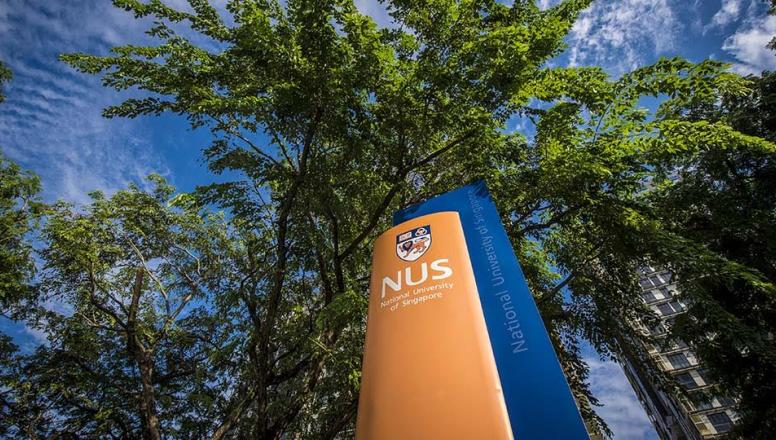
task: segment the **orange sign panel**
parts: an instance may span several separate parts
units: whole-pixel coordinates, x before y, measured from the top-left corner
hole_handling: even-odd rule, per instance
[[[413,219],[390,229],[377,239],[374,251],[366,338],[356,435],[359,440],[376,439],[511,439],[512,435],[506,408],[459,216],[454,212],[441,212]]]

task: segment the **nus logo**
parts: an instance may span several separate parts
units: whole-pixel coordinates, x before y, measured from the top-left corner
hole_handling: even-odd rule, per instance
[[[395,279],[388,276],[382,278],[381,298],[385,298],[386,294],[386,286],[395,292],[401,290],[403,286],[415,286],[421,284],[427,280],[429,276],[429,270],[428,263],[424,262],[419,266],[409,266],[402,270],[397,271]],[[438,259],[430,262],[431,280],[442,280],[448,278],[453,275],[453,271],[448,265],[449,259]],[[420,269],[420,275],[413,273]]]
[[[429,224],[424,226],[418,227],[396,236],[396,253],[399,258],[405,261],[414,262],[424,255],[431,245],[432,241],[431,228]]]

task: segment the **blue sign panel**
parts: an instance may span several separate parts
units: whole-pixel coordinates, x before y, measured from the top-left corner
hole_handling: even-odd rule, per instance
[[[479,181],[396,212],[393,219],[394,225],[427,214],[446,211],[455,211],[459,213],[497,367],[514,436],[519,440],[550,439],[589,439],[587,432],[550,340],[495,206],[484,182]]]

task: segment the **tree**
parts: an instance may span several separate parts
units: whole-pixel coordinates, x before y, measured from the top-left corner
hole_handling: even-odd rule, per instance
[[[14,305],[31,295],[31,281],[34,271],[34,266],[31,256],[31,245],[27,238],[43,208],[38,198],[40,187],[39,179],[34,175],[24,171],[15,163],[5,158],[0,151],[0,311],[5,314],[10,312]]]
[[[133,186],[108,198],[98,192],[92,193],[92,203],[80,211],[62,201],[52,207],[43,230],[42,269],[38,302],[57,305],[28,311],[28,322],[48,334],[49,344],[28,355],[12,355],[2,369],[3,389],[9,391],[4,399],[9,409],[24,408],[28,411],[10,411],[10,433],[31,438],[55,436],[86,437],[159,438],[166,436],[193,438],[202,436],[202,419],[216,425],[221,396],[237,385],[219,368],[229,360],[212,355],[224,340],[216,317],[204,310],[219,285],[227,230],[223,217],[201,214],[195,209],[175,207],[171,188],[159,177],[152,176],[155,187],[150,194]],[[213,376],[210,368],[217,368],[221,376]]]
[[[550,255],[537,254],[533,243],[527,243],[533,255],[540,255],[537,272],[552,264],[567,276],[538,300],[540,305],[556,305],[543,316],[561,316],[553,322],[568,334],[581,333],[602,352],[623,353],[637,359],[647,356],[634,341],[641,339],[626,328],[634,319],[651,324],[649,314],[640,316],[633,276],[638,266],[649,264],[668,268],[678,276],[689,310],[672,325],[671,337],[689,342],[702,358],[710,376],[721,384],[710,393],[739,397],[741,418],[735,434],[744,438],[767,438],[773,434],[773,390],[768,379],[774,374],[773,313],[773,216],[773,164],[776,148],[772,142],[772,79],[769,74],[753,85],[725,71],[723,65],[709,61],[695,65],[676,58],[638,69],[613,83],[585,79],[586,90],[600,90],[593,102],[575,94],[551,108],[530,110],[539,116],[536,146],[557,152],[537,156],[551,162],[536,166],[536,180],[521,181],[519,185],[536,187],[542,214],[512,212],[519,233],[528,229]],[[652,111],[639,105],[644,96],[667,97]],[[650,374],[666,387],[672,387],[671,378],[652,370]],[[557,287],[570,287],[570,301]],[[550,179],[543,186],[540,176]]]
[[[650,318],[637,296],[636,267],[648,262],[699,261],[687,256],[703,247],[666,226],[642,188],[648,178],[665,185],[667,173],[709,149],[774,149],[771,143],[742,135],[725,124],[686,119],[691,108],[712,105],[724,95],[740,96],[747,88],[720,63],[664,60],[612,81],[598,68],[547,68],[544,63],[562,50],[562,39],[588,1],[568,0],[542,11],[531,2],[459,1],[424,2],[397,0],[386,5],[395,21],[393,29],[379,29],[349,1],[229,1],[230,25],[206,1],[190,0],[191,12],[176,11],[160,1],[115,0],[117,5],[156,22],[149,33],[161,41],[157,47],[120,46],[109,57],[73,53],[62,58],[80,71],[102,75],[105,86],[149,92],[104,110],[108,117],[133,117],[170,111],[187,116],[194,126],[209,126],[215,140],[204,152],[211,170],[241,176],[232,181],[204,186],[186,200],[194,206],[216,205],[227,210],[235,233],[212,313],[223,318],[228,342],[217,351],[234,363],[227,378],[234,387],[218,396],[225,402],[218,410],[221,425],[202,428],[214,437],[278,438],[287,435],[333,439],[352,424],[356,403],[371,240],[388,226],[389,212],[479,177],[488,180],[578,401],[592,429],[606,432],[605,424],[595,416],[578,343],[584,337],[605,354],[638,348],[631,342],[639,337],[627,320]],[[505,131],[507,120],[523,116],[536,122],[536,137]],[[668,97],[653,112],[641,107],[642,97]],[[709,252],[697,254],[723,265],[724,258]]]
[[[19,305],[35,299],[35,291],[32,280],[35,272],[30,236],[45,207],[38,198],[40,183],[38,177],[23,170],[16,164],[3,156],[0,150],[0,314],[5,317],[18,317],[20,313]],[[34,425],[34,415],[38,412],[29,410],[34,408],[35,393],[29,388],[21,393],[14,393],[4,386],[0,391],[0,414],[5,418],[21,421],[22,431]],[[0,384],[16,383],[22,365],[16,355],[19,349],[6,334],[0,334]],[[4,101],[3,83],[12,79],[12,73],[0,60],[0,102]],[[8,426],[0,426],[0,436],[8,433]]]
[[[527,111],[537,122],[536,142],[527,150],[533,152],[518,159],[527,172],[514,173],[505,194],[498,196],[503,201],[520,194],[530,197],[503,205],[518,252],[522,249],[521,263],[540,281],[533,289],[549,327],[560,329],[560,334],[582,336],[603,353],[623,354],[639,360],[649,358],[637,342],[643,338],[633,330],[633,322],[655,323],[654,318],[641,306],[635,277],[638,267],[649,264],[673,268],[686,267],[709,270],[701,261],[725,265],[724,256],[706,251],[702,244],[670,227],[648,187],[671,185],[671,177],[682,164],[691,164],[706,152],[740,154],[755,152],[774,154],[774,144],[738,133],[725,124],[687,118],[696,108],[715,105],[724,96],[743,96],[747,91],[745,80],[726,72],[724,65],[711,61],[695,64],[679,59],[663,59],[654,65],[640,68],[612,82],[597,68],[584,73],[576,68],[567,72],[563,88],[548,91],[544,98],[563,97],[552,105],[542,105]],[[672,387],[670,379],[645,362],[646,372],[668,387]],[[662,98],[660,105],[651,109],[642,104],[647,97]],[[689,207],[677,201],[670,206],[680,213]],[[701,171],[686,165],[680,168],[691,175]],[[562,277],[547,272],[547,267],[557,267]],[[720,331],[718,326],[705,328],[707,332]],[[573,339],[567,351],[575,351]],[[509,213],[509,206],[522,207]],[[527,194],[519,188],[533,188]]]
[[[579,331],[602,352],[626,353],[638,359],[646,356],[634,342],[640,338],[622,327],[635,319],[650,324],[650,316],[638,316],[637,288],[631,286],[636,267],[649,264],[669,268],[680,280],[685,301],[690,304],[689,312],[676,320],[671,336],[691,343],[721,387],[710,392],[739,397],[742,417],[736,433],[744,438],[767,438],[773,434],[773,401],[769,378],[774,374],[773,327],[772,226],[774,209],[770,192],[776,148],[770,138],[772,104],[768,75],[751,89],[745,80],[724,72],[724,65],[709,61],[694,65],[674,58],[637,70],[612,83],[585,79],[586,90],[597,90],[594,102],[578,94],[548,109],[531,110],[539,116],[536,146],[555,149],[557,153],[538,156],[551,162],[536,166],[536,176],[551,178],[545,186],[538,180],[520,182],[535,187],[542,200],[541,216],[532,211],[511,213],[521,231],[539,226],[531,232],[549,252],[550,262],[567,276],[550,292],[561,307],[544,313],[545,317],[571,310],[573,315],[555,321],[572,334]],[[644,96],[667,97],[652,111],[640,105]],[[671,379],[652,370],[651,374],[669,388]],[[570,302],[557,286],[570,287]],[[573,189],[585,184],[583,192]],[[548,265],[540,262],[538,271]]]
[[[113,56],[68,55],[63,58],[83,72],[104,72],[104,84],[120,89],[135,87],[154,93],[147,98],[131,99],[106,110],[108,116],[134,116],[170,111],[186,114],[195,125],[209,125],[217,139],[205,153],[212,171],[234,170],[245,175],[243,180],[200,188],[200,199],[229,208],[248,236],[247,279],[234,284],[228,308],[245,310],[244,349],[248,355],[243,380],[251,386],[233,395],[233,407],[243,410],[232,426],[236,435],[275,439],[289,431],[331,438],[351,422],[355,408],[370,240],[386,224],[389,211],[418,194],[417,188],[437,188],[441,185],[423,185],[458,173],[458,181],[476,176],[488,165],[474,160],[504,147],[499,128],[531,96],[524,86],[562,46],[562,39],[587,1],[567,1],[545,11],[522,1],[510,7],[493,2],[444,2],[428,6],[424,2],[396,1],[388,6],[399,24],[396,29],[379,29],[349,1],[312,2],[234,1],[227,5],[236,25],[228,27],[205,1],[190,1],[193,13],[175,11],[158,2],[117,1],[138,17],[153,16],[159,23],[149,32],[163,41],[158,47],[115,47]],[[209,53],[174,31],[167,23],[186,22],[222,49]],[[437,176],[440,158],[462,159],[462,163]]]
[[[0,151],[0,313],[3,317],[15,319],[23,315],[23,310],[31,303],[35,301],[36,291],[33,280],[35,272],[30,236],[45,207],[38,199],[40,184],[37,177],[30,173],[22,171],[18,165],[2,156]],[[2,387],[0,391],[0,416],[23,420],[25,428],[33,424],[30,419],[33,413],[29,411],[35,398],[33,391],[28,389],[12,398],[8,388]],[[0,334],[0,384],[15,382],[21,369],[21,364],[15,356],[19,349],[6,334]],[[1,426],[0,435],[6,434],[7,426]]]
[[[38,197],[40,190],[40,180],[31,173],[23,171],[19,166],[5,157],[0,150],[0,313],[10,313],[12,305],[30,296],[30,284],[34,271],[34,267],[31,257],[31,247],[28,237],[43,208]],[[0,102],[4,101],[3,83],[10,80],[12,76],[11,72],[0,60]]]
[[[771,144],[762,140],[776,141],[775,107],[776,99],[776,75],[765,71],[761,77],[750,77],[753,86],[747,94],[727,95],[717,103],[694,108],[686,117],[690,120],[720,121],[749,136],[732,136],[721,144],[719,139],[709,138],[705,148],[677,163],[678,171],[674,181],[658,187],[650,197],[661,222],[670,233],[694,245],[694,253],[674,265],[692,304],[688,313],[678,320],[675,330],[676,335],[693,344],[709,368],[709,375],[721,383],[721,393],[741,398],[737,409],[742,417],[736,432],[743,438],[766,438],[776,432],[776,390],[771,379],[776,375],[776,345],[772,336],[776,330],[776,260],[773,255],[776,247],[776,198],[772,189],[776,184],[776,152]]]

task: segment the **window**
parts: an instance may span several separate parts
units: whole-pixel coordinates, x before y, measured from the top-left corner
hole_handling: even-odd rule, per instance
[[[703,381],[707,383],[707,384],[711,382],[710,381],[708,377],[709,375],[708,371],[706,368],[702,368],[698,370],[699,377],[700,376],[703,380]]]
[[[676,313],[682,312],[684,309],[683,305],[677,301],[671,301],[671,302],[658,305],[658,309],[659,309],[662,315],[670,315]]]
[[[687,344],[682,340],[680,339],[676,339],[674,342],[675,346],[679,349],[685,349],[689,348]]]
[[[641,294],[642,297],[645,302],[650,303],[656,300],[657,299],[654,294],[654,293],[650,291],[647,291]]]
[[[676,379],[685,389],[690,390],[698,387],[698,384],[690,373],[683,373],[675,376]]]
[[[662,279],[658,276],[653,276],[649,277],[649,279],[655,287],[656,286],[663,284],[663,283]]]
[[[641,287],[644,289],[647,289],[652,287],[652,284],[649,279],[641,279],[639,282]]]
[[[669,355],[666,357],[673,367],[677,369],[684,368],[692,366],[691,365],[686,357],[683,353],[679,353],[675,354]]]
[[[666,283],[670,283],[673,278],[673,275],[669,272],[665,272],[661,274],[662,279],[665,280]]]
[[[726,412],[720,412],[707,415],[710,422],[714,427],[718,433],[723,433],[729,431],[731,427],[732,422]]]
[[[665,303],[657,306],[663,316],[673,314],[674,310],[673,309],[669,303]]]
[[[718,400],[721,406],[734,406],[736,402],[732,399],[728,397],[717,397]]]
[[[669,303],[675,312],[680,312],[685,310],[685,308],[683,304],[676,300],[674,300]]]
[[[658,290],[663,294],[663,298],[667,298],[670,297],[670,293],[667,287],[660,287]]]

